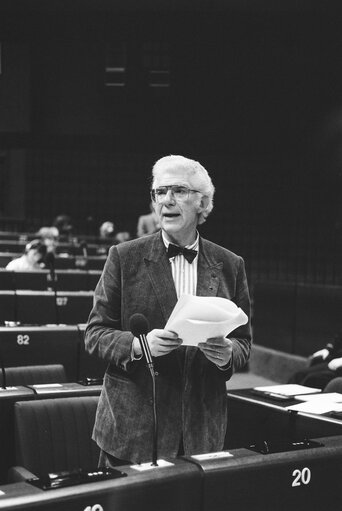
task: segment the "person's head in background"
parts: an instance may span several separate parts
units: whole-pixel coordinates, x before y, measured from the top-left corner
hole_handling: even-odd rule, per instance
[[[61,214],[61,215],[56,216],[53,222],[53,226],[57,228],[59,233],[60,240],[63,239],[67,239],[72,235],[73,227],[70,216],[65,214]]]
[[[116,234],[114,240],[117,244],[122,243],[131,239],[131,236],[129,232],[127,231],[121,231]]]
[[[151,195],[155,211],[159,219],[160,225],[164,233],[170,241],[175,242],[184,246],[194,241],[197,226],[205,222],[213,207],[213,200],[215,189],[207,170],[197,161],[178,155],[171,155],[159,159],[155,164],[152,170],[153,177]]]
[[[101,225],[99,229],[99,237],[102,239],[107,240],[105,239],[111,240],[114,238],[114,234],[115,228],[114,223],[111,221],[106,221],[101,224]]]
[[[41,241],[45,244],[47,248],[47,252],[50,252],[55,253],[58,244],[59,234],[57,227],[51,226],[42,226],[37,233],[38,236],[40,236]]]
[[[45,244],[41,241],[36,238],[26,245],[24,254],[26,257],[28,264],[35,268],[40,267],[40,265],[43,261],[45,257],[47,252],[47,248]]]

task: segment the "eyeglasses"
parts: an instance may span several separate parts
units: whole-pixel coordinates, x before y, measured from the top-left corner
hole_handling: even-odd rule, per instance
[[[172,195],[176,201],[183,201],[188,198],[190,193],[202,193],[197,190],[190,189],[184,186],[172,185],[168,186],[164,186],[156,188],[151,190],[151,197],[153,201],[159,203],[164,200],[169,190],[171,191]]]

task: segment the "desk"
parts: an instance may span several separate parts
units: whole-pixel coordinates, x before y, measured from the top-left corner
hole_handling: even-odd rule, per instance
[[[275,401],[265,397],[253,395],[252,389],[236,389],[228,392],[228,426],[226,438],[226,448],[233,448],[245,446],[265,440],[274,440],[286,438],[294,440],[300,440],[304,438],[316,438],[322,436],[342,435],[342,421],[326,415],[320,415],[289,411],[286,407],[300,402],[294,399],[284,402]]]
[[[180,459],[171,460],[171,466],[159,467],[142,472],[132,469],[129,465],[118,468],[128,476],[107,481],[88,483],[56,490],[42,491],[27,483],[18,483],[1,486],[0,490],[4,493],[0,496],[0,509],[6,510],[45,511],[80,511],[84,510],[103,511],[143,511],[147,510],[178,511],[201,511],[201,486],[202,476],[200,470],[194,465]]]

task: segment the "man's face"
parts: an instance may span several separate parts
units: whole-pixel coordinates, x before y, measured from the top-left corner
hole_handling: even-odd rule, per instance
[[[160,225],[167,237],[169,241],[182,245],[182,246],[191,244],[195,239],[199,213],[204,210],[204,199],[200,193],[190,192],[188,196],[184,199],[178,200],[174,197],[170,189],[165,196],[159,201],[154,202],[154,207],[159,220]],[[164,171],[162,175],[157,177],[152,185],[154,189],[159,187],[175,185],[187,187],[192,190],[198,190],[198,184],[193,176],[188,176],[182,168],[172,167]]]

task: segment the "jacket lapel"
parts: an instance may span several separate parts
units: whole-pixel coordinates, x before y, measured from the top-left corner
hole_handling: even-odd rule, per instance
[[[160,231],[155,236],[144,256],[144,260],[145,266],[164,317],[166,323],[177,301],[177,296],[171,270],[164,243]]]
[[[216,259],[211,249],[209,252],[206,240],[200,239],[200,243],[198,264],[197,289],[196,296],[217,296],[218,288],[222,272],[223,262]]]

